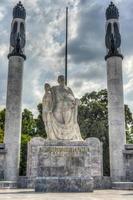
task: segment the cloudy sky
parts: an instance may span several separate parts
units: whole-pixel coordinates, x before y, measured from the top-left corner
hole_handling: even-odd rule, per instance
[[[44,92],[43,87],[44,83],[48,82],[52,85],[56,84],[57,76],[64,73],[64,54],[65,32],[65,7],[69,5],[69,47],[68,51],[69,55],[68,72],[68,85],[73,89],[75,96],[80,97],[87,92],[103,89],[107,87],[106,68],[104,57],[106,53],[104,42],[105,30],[105,10],[110,2],[109,0],[22,0],[22,2],[27,11],[26,27],[27,35],[26,53],[27,59],[25,63],[24,70],[23,95],[23,108],[30,108],[35,114],[37,105],[41,100]],[[132,105],[133,97],[133,0],[114,0],[114,2],[119,9],[120,15],[120,21],[122,41],[122,52],[124,56],[123,64],[124,94],[125,103],[129,105],[130,108],[133,112],[133,103]],[[5,107],[6,97],[8,62],[7,57],[9,46],[10,26],[12,18],[12,10],[18,1],[16,0],[0,0],[0,78],[0,108]]]

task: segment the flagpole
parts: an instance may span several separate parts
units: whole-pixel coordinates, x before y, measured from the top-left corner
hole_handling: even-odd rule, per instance
[[[67,70],[68,56],[68,7],[66,7],[66,40],[65,53],[65,83],[67,86]]]

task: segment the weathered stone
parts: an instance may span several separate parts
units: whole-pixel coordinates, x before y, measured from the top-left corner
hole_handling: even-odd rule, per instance
[[[43,141],[42,142],[40,138],[37,138],[30,142],[30,146],[28,145],[30,151],[28,150],[31,160],[31,162],[29,168],[30,173],[34,178],[38,176],[39,178],[36,179],[35,185],[36,191],[49,192],[58,192],[63,191],[61,192],[78,191],[76,192],[85,191],[92,191],[93,185],[93,180],[91,177],[91,159],[89,146],[87,142],[85,141],[76,141],[78,142],[64,141]],[[41,145],[36,147],[36,145],[35,141],[36,140],[38,145],[38,141],[41,141]],[[33,166],[31,163],[34,161],[36,164]],[[36,148],[36,153],[35,151]],[[36,172],[35,170],[36,167]]]
[[[94,181],[94,189],[111,189],[112,187],[112,182],[111,177],[105,176],[100,177],[96,176],[97,177],[93,177]]]
[[[133,150],[133,144],[126,144],[125,147],[126,150]]]
[[[79,176],[81,175],[85,177],[91,172],[91,176],[98,176],[98,177],[103,175],[103,170],[102,147],[102,143],[96,138],[89,138],[85,141],[80,141],[76,142],[72,141],[54,141],[44,140],[43,138],[37,137],[31,140],[28,144],[27,175],[28,179],[30,180],[36,180],[34,179],[38,176],[55,176],[63,174],[66,176],[72,176],[76,174]],[[89,147],[89,152],[87,151],[85,157],[85,148]],[[39,155],[39,160],[42,160],[39,165],[39,168],[37,164],[38,162],[38,157]],[[46,149],[42,152],[44,153],[39,153],[40,149]],[[48,153],[49,148],[51,148],[50,152]],[[33,182],[32,188],[33,186],[34,188],[34,181]],[[70,156],[66,156],[70,154],[72,155]],[[30,188],[31,186],[31,181],[30,183]],[[76,165],[78,162],[78,166]],[[90,161],[91,158],[91,163]]]
[[[58,75],[58,81],[59,85],[51,87],[50,84],[46,83],[45,86],[45,93],[43,97],[42,106],[42,117],[45,125],[45,129],[47,134],[47,138],[50,140],[66,140],[81,141],[83,140],[81,136],[79,126],[77,120],[77,116],[78,110],[79,100],[75,98],[73,93],[71,89],[65,85],[65,79],[64,75],[60,75],[59,77]]]
[[[38,153],[38,172],[39,172],[38,176],[45,176],[46,172],[45,173],[45,168],[47,172],[49,167],[50,170],[50,176],[76,176],[74,177],[83,175],[85,177],[87,173],[90,177],[91,175],[91,167],[90,169],[91,164],[89,148],[89,145],[85,142],[79,145],[79,146],[72,144],[71,146],[71,143],[66,141],[65,144],[67,144],[63,146],[57,142],[57,143],[55,146],[45,143],[45,146],[40,146],[40,149]],[[88,166],[85,166],[85,159],[89,160],[88,161]]]
[[[112,185],[112,189],[125,190],[133,190],[133,182],[113,182]]]
[[[129,144],[125,145],[125,150],[123,151],[124,159],[125,168],[126,178],[127,181],[133,181],[133,144]]]
[[[13,189],[17,188],[17,182],[15,181],[0,181],[0,189]]]
[[[37,192],[92,192],[93,190],[93,179],[89,178],[75,177],[38,177],[37,179],[36,177],[35,190]]]
[[[108,95],[108,111],[109,131],[109,138],[110,158],[110,170],[113,181],[120,181],[124,176],[125,178],[124,160],[123,155],[124,146],[126,142],[125,129],[125,118],[124,109],[123,94],[123,90],[122,69],[122,58],[115,56],[107,59],[107,75]]]
[[[103,175],[103,151],[102,144],[99,140],[98,138],[97,138],[92,137],[88,138],[85,140],[88,145],[90,150],[91,162],[91,173],[92,177],[99,176],[97,177],[102,177]],[[87,157],[85,157],[85,166],[88,166],[90,164]]]
[[[37,167],[38,159],[38,153],[40,149],[41,148],[39,147],[44,145],[44,141],[46,141],[42,138],[40,137],[36,137],[32,139],[31,140],[28,144],[27,160],[27,176],[29,179],[33,179],[37,176],[38,170],[38,165]]]
[[[3,180],[4,180],[4,176],[5,164],[5,157],[6,153],[4,144],[0,144],[0,181]]]
[[[5,129],[5,134],[4,138],[5,148],[7,151],[5,162],[5,180],[12,181],[17,181],[19,172],[20,151],[21,135],[21,104],[22,90],[23,70],[23,65],[24,59],[18,56],[14,56],[9,58],[9,67],[8,76],[7,97],[6,108]]]

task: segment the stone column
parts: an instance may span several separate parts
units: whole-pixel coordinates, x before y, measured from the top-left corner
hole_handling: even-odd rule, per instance
[[[124,103],[123,98],[123,88],[122,67],[122,61],[123,57],[121,53],[120,47],[121,43],[121,36],[119,30],[119,13],[117,8],[112,2],[109,6],[106,11],[106,33],[105,42],[107,50],[107,54],[105,58],[107,62],[107,77],[108,99],[108,112],[109,134],[109,139],[110,161],[110,174],[112,178],[113,181],[118,181],[122,180],[125,176],[124,161],[123,153],[125,142],[126,144],[125,125]]]
[[[17,56],[13,56],[9,58],[9,64],[8,79],[7,96],[6,111],[5,132],[5,136],[4,140],[6,151],[7,149],[5,168],[5,180],[12,181],[16,181],[19,173],[20,150],[21,134],[21,112],[22,92],[23,72],[23,68],[24,58]]]
[[[5,167],[4,176],[6,181],[17,181],[19,173],[20,152],[21,134],[21,121],[22,116],[21,115],[22,93],[23,71],[24,59],[25,61],[26,57],[24,54],[25,40],[25,25],[26,11],[20,1],[14,8],[13,11],[13,18],[11,26],[10,45],[9,53],[8,58],[9,58],[8,75],[7,95],[6,106],[5,131],[4,140],[6,151],[7,151],[5,161]]]
[[[115,56],[113,57],[109,57],[107,60],[107,77],[108,97],[108,113],[109,133],[109,139],[110,159],[110,170],[111,176],[114,181],[118,181],[122,179],[121,178],[125,176],[124,164],[123,155],[124,145],[126,144],[125,127],[125,117],[124,110],[123,95],[123,91],[122,70],[122,58],[120,57]]]

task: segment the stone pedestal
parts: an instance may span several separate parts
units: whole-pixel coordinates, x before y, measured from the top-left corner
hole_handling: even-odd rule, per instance
[[[93,179],[88,177],[71,177],[67,176],[65,177],[39,177],[36,179],[35,190],[37,192],[93,192]]]
[[[44,182],[45,177],[49,177],[54,177],[57,184],[57,175],[63,182],[64,173],[66,178],[67,175],[68,180],[73,177],[73,181],[77,180],[76,176],[80,177],[81,174],[78,173],[83,171],[84,175],[83,178],[86,178],[88,175],[92,177],[99,178],[97,179],[102,178],[103,174],[103,169],[102,148],[102,144],[99,140],[98,138],[88,138],[84,141],[80,142],[74,142],[66,141],[68,142],[58,141],[48,141],[40,137],[36,137],[31,139],[31,140],[28,144],[27,166],[27,187],[30,188],[34,188],[35,186],[35,180],[37,181],[40,186],[41,182],[41,179],[43,176],[42,182]],[[83,164],[87,158],[83,158],[82,154],[82,150],[84,151],[84,146],[85,146],[85,148],[89,148],[89,162],[90,168],[86,172],[84,165],[80,165],[81,162]],[[44,159],[44,155],[49,153],[46,151],[46,147],[51,149],[52,150],[57,150],[56,154],[56,158],[54,155],[54,151],[44,162],[41,160]],[[69,158],[74,157],[75,161],[73,160],[74,164],[72,165],[72,164],[69,159]],[[79,164],[76,170],[76,166],[72,167],[75,164],[76,160]],[[63,152],[68,150],[70,151],[66,152],[67,157],[66,158],[65,153],[63,157]],[[67,163],[67,164],[65,168],[63,166],[62,162]],[[59,162],[60,166],[54,166],[58,164]],[[69,160],[69,162],[68,163],[65,159]],[[51,181],[47,178],[48,182]],[[68,155],[71,153],[72,156]],[[57,172],[57,168],[61,170],[58,170]],[[80,181],[84,179],[79,179]],[[70,165],[71,163],[71,168],[70,169]],[[60,176],[61,174],[62,172],[62,176]],[[36,177],[41,176],[38,178]],[[76,155],[77,152],[77,157]],[[55,160],[50,160],[53,159]],[[73,176],[68,176],[71,175]]]
[[[61,141],[47,141],[46,143],[45,141],[45,146],[40,147],[40,149],[38,153],[38,176],[35,182],[35,191],[38,192],[88,192],[93,191],[93,180],[91,176],[91,160],[89,147],[87,143],[85,142],[81,142]]]
[[[8,181],[17,181],[19,172],[20,151],[21,133],[21,102],[22,90],[23,70],[23,66],[24,58],[17,56],[13,56],[9,58],[8,80],[7,93],[6,111],[5,128],[5,134],[4,138],[5,148],[7,152],[6,154],[5,165],[5,180]]]
[[[111,176],[113,181],[119,181],[125,177],[124,160],[123,154],[124,146],[126,142],[125,131],[125,116],[124,111],[123,94],[123,90],[122,69],[122,57],[113,56],[108,58],[107,59],[107,75],[108,95],[108,113],[109,133],[109,138],[110,158],[110,168]]]

